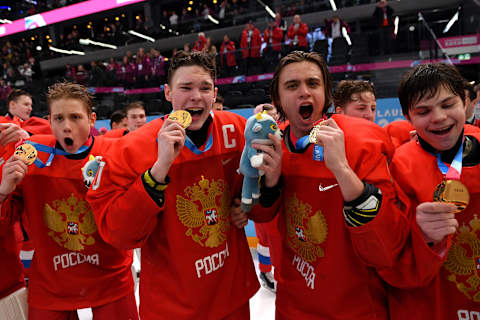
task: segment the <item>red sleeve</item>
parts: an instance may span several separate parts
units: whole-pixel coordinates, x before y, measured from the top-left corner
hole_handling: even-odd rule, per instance
[[[8,196],[0,206],[1,213],[0,216],[0,234],[2,234],[17,221],[19,221],[21,216],[23,212],[24,205],[23,203],[23,199],[21,195],[21,188],[17,186],[17,189]]]
[[[123,249],[127,249],[141,247],[142,243],[150,235],[157,223],[157,215],[163,210],[156,205],[145,189],[141,177],[136,178],[130,185],[123,187],[110,183],[112,172],[108,166],[108,159],[101,177],[101,189],[94,191],[90,189],[87,195],[87,199],[91,206],[94,213],[99,232],[104,240],[118,248]]]
[[[383,279],[393,286],[401,288],[411,288],[420,286],[424,286],[431,282],[438,273],[445,259],[441,257],[430,248],[425,241],[416,222],[416,209],[418,202],[416,195],[411,183],[408,178],[413,174],[404,163],[401,154],[405,152],[403,150],[411,149],[412,143],[409,143],[396,152],[391,168],[392,174],[397,180],[400,187],[407,195],[411,204],[409,210],[405,211],[410,227],[410,232],[406,242],[399,255],[393,268],[381,269],[379,272]],[[450,241],[444,241],[447,248],[451,245]]]
[[[87,192],[87,199],[91,206],[94,213],[99,232],[105,241],[121,249],[139,247],[152,231],[157,224],[157,215],[162,211],[152,199],[143,186],[141,175],[154,164],[157,156],[157,146],[156,139],[158,131],[163,123],[162,118],[148,123],[134,133],[127,135],[118,140],[115,148],[111,148],[103,158],[104,164],[103,169],[98,171],[94,186]]]
[[[406,208],[408,204],[406,199],[402,192],[398,189],[389,173],[387,156],[379,152],[372,152],[371,154],[364,157],[359,158],[363,168],[374,168],[369,172],[362,172],[362,169],[355,170],[362,181],[373,185],[380,189],[382,193],[382,201],[380,209],[376,216],[371,222],[359,227],[347,227],[350,233],[354,248],[358,256],[368,265],[378,267],[390,267],[394,265],[396,258],[400,253],[408,236],[409,226],[407,219],[401,210]],[[372,157],[375,153],[378,157]]]
[[[389,170],[390,157],[393,153],[393,146],[385,131],[380,127],[365,120],[338,115],[332,116],[344,132],[348,162],[360,180],[375,186],[380,189],[382,196],[381,206],[375,218],[365,225],[358,227],[348,227],[354,249],[359,257],[368,265],[376,267],[392,267],[404,245],[409,233],[409,224],[406,216],[402,211],[408,206],[407,199],[398,189],[394,182]]]

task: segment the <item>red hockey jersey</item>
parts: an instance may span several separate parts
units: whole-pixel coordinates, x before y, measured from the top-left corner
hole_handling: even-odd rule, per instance
[[[0,300],[17,290],[25,286],[25,283],[23,275],[23,267],[19,257],[19,245],[17,237],[15,233],[13,224],[4,220],[0,220],[0,275]]]
[[[335,114],[333,118],[344,132],[346,156],[350,166],[362,181],[376,186],[382,191],[383,199],[377,216],[371,222],[359,227],[353,228],[346,225],[343,212],[344,206],[343,197],[332,172],[326,167],[324,162],[314,160],[314,146],[310,145],[304,153],[290,152],[283,141],[282,177],[283,181],[279,227],[283,242],[282,248],[280,274],[277,290],[276,309],[278,319],[388,319],[386,295],[382,281],[376,271],[375,267],[391,267],[408,236],[408,222],[397,206],[398,194],[388,170],[388,162],[393,153],[393,147],[390,140],[381,127],[364,120]]]
[[[460,226],[453,236],[448,238],[447,244],[448,251],[444,259],[436,254],[426,243],[416,222],[415,215],[415,209],[418,204],[433,201],[433,194],[436,186],[443,180],[443,176],[438,167],[436,157],[423,149],[419,143],[412,141],[397,149],[392,164],[392,174],[412,201],[412,209],[409,213],[412,226],[411,252],[413,257],[409,265],[403,263],[402,268],[410,267],[416,271],[420,282],[411,282],[406,276],[395,285],[405,289],[389,288],[389,303],[391,320],[412,318],[421,320],[426,319],[446,320],[457,319],[475,319],[480,317],[480,253],[478,245],[480,241],[480,221],[478,215],[480,208],[480,165],[462,168],[461,181],[468,188],[470,195],[470,203],[463,212],[455,214]],[[471,135],[480,141],[480,134],[473,127],[466,125],[465,130],[466,135]]]
[[[82,168],[90,158],[70,159],[64,156],[56,155],[53,160],[51,166],[40,169],[34,165],[30,166],[27,174],[17,188],[1,206],[2,219],[13,220],[24,211],[30,224],[29,234],[35,246],[35,254],[32,262],[28,296],[29,304],[39,309],[58,310],[72,310],[80,308],[99,306],[119,299],[133,292],[133,282],[130,268],[132,261],[132,251],[121,251],[104,242],[97,231],[93,213],[85,199],[87,188],[83,180],[89,178],[88,173],[82,174]],[[116,140],[96,138],[88,154],[95,156],[103,154]],[[55,146],[55,137],[48,135],[35,135],[29,140],[51,147]],[[39,152],[39,159],[45,163],[48,157],[47,153]]]
[[[23,266],[19,257],[20,243],[18,243],[19,239],[12,222],[4,221],[0,223],[0,275],[0,299],[26,285],[23,278]],[[18,117],[4,116],[0,116],[0,123],[15,123],[30,134],[47,134],[52,132],[48,121],[37,117],[32,117],[26,121],[21,121]],[[0,166],[6,160],[8,156],[14,152],[15,144],[11,142],[9,145],[0,147]]]
[[[170,182],[164,193],[165,199],[163,207],[158,207],[143,186],[141,175],[154,164],[157,158],[157,136],[164,120],[158,119],[151,122],[122,138],[118,141],[119,148],[111,151],[105,159],[106,165],[96,178],[100,180],[98,190],[89,190],[88,199],[94,210],[100,232],[107,241],[117,246],[130,248],[142,246],[140,290],[140,314],[142,319],[222,319],[249,301],[259,287],[244,230],[235,228],[230,221],[230,207],[232,198],[240,193],[240,177],[236,172],[243,147],[245,119],[233,113],[222,111],[215,112],[211,125],[212,143],[210,148],[198,156],[185,146],[173,163],[169,171]]]

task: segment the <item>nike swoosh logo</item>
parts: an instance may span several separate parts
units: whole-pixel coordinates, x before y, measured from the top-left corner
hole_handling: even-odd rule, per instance
[[[230,159],[222,160],[222,165],[224,165],[228,164],[232,159],[233,161],[233,158],[228,158]]]
[[[319,191],[321,192],[326,191],[335,187],[339,185],[337,184],[335,184],[329,185],[325,187],[323,187],[320,183],[319,185]]]

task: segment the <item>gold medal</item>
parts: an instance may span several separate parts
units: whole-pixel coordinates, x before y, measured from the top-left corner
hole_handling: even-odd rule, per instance
[[[29,144],[23,144],[19,146],[18,146],[15,151],[15,155],[19,156],[25,160],[27,165],[30,165],[34,163],[34,162],[37,158],[37,151],[35,147],[33,145]]]
[[[192,122],[192,118],[189,112],[188,112],[184,110],[177,110],[170,114],[168,118],[175,121],[179,123],[186,129]]]
[[[309,134],[309,142],[313,144],[316,144],[317,142],[317,136],[320,131],[320,127],[323,125],[325,125],[324,122],[324,120],[313,127]]]
[[[466,186],[457,180],[444,180],[437,186],[434,192],[434,201],[451,203],[457,206],[457,212],[461,212],[468,206],[470,198],[469,192]]]

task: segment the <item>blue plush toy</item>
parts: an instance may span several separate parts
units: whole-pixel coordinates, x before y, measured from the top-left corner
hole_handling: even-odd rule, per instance
[[[249,212],[254,204],[258,203],[260,193],[259,178],[265,173],[257,169],[263,162],[263,153],[253,148],[252,147],[252,143],[268,145],[273,145],[272,141],[268,137],[269,133],[276,135],[277,137],[281,137],[281,133],[275,120],[269,115],[264,112],[251,116],[247,121],[245,131],[245,146],[241,158],[239,171],[244,175],[242,191],[241,207],[244,212]]]

